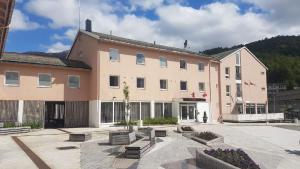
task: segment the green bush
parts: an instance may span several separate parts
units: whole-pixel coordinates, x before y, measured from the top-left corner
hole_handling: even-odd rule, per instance
[[[123,126],[128,125],[125,123],[127,122],[123,120],[123,121],[118,122],[113,125],[115,125],[120,126],[118,125]],[[137,121],[131,121],[130,120],[129,125],[137,125]]]
[[[23,123],[22,126],[30,126],[32,130],[33,129],[37,129],[42,128],[42,124],[40,122],[36,121],[35,122],[31,122]]]
[[[13,122],[4,122],[4,128],[10,128],[15,127],[15,123]]]
[[[195,136],[202,139],[207,140],[209,141],[214,139],[218,137],[213,133],[208,131],[209,132],[206,132],[194,133],[194,137]]]
[[[144,125],[155,125],[170,124],[177,124],[178,120],[176,117],[165,118],[161,117],[161,118],[146,119],[143,121]]]

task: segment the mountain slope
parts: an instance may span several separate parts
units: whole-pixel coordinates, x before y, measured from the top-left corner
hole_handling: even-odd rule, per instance
[[[300,36],[278,36],[273,38],[256,41],[245,45],[254,54],[269,68],[268,73],[268,83],[277,83],[284,82],[288,83],[289,88],[293,88],[295,86],[300,86]],[[224,48],[220,47],[207,50],[203,51],[203,53],[208,54],[214,54],[233,49],[240,47],[244,45],[238,45],[228,48]]]

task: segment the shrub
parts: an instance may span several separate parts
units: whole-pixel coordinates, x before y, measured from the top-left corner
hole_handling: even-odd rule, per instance
[[[204,153],[214,157],[223,161],[231,164],[242,169],[260,169],[259,165],[256,164],[243,150],[239,149],[235,150],[231,149],[224,149],[226,150],[218,149],[216,150],[214,149],[210,150],[205,150]]]
[[[209,141],[214,139],[218,137],[213,133],[211,132],[202,132],[198,133],[199,132],[192,134],[196,137]]]
[[[6,128],[10,128],[15,127],[15,123],[13,122],[4,122],[4,126],[2,127]]]
[[[118,122],[113,125],[118,125],[122,126],[127,125],[125,120]],[[137,121],[131,121],[130,120],[129,125],[137,125]]]
[[[155,125],[170,124],[177,124],[178,120],[176,117],[170,117],[166,118],[160,117],[161,118],[145,119],[144,121],[144,125]]]

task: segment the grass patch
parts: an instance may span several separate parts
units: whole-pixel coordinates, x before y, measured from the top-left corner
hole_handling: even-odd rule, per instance
[[[42,124],[39,122],[31,122],[23,123],[17,126],[16,125],[14,122],[4,122],[4,126],[2,127],[7,128],[19,127],[23,127],[30,126],[32,130],[33,129],[37,129],[42,128]]]

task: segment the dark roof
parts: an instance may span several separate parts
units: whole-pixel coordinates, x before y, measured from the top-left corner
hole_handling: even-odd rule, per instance
[[[141,41],[129,39],[113,35],[110,35],[97,32],[89,32],[84,30],[80,30],[80,32],[81,32],[97,39],[102,39],[116,41],[120,42],[125,43],[142,46],[144,47],[148,47],[152,48],[161,49],[169,51],[184,53],[189,54],[195,55],[201,57],[211,59],[215,59],[205,54],[188,50],[179,48],[166,46],[152,43]]]
[[[0,58],[0,62],[19,63],[30,64],[43,65],[54,66],[65,67],[74,68],[91,69],[88,65],[83,62],[75,60],[70,60],[64,59],[57,57],[51,56],[51,57],[35,55],[22,54],[18,53],[3,53],[3,55],[1,59]]]
[[[219,53],[212,55],[210,56],[218,60],[220,60],[231,54],[240,49],[242,48],[235,48],[237,49],[233,49]]]

